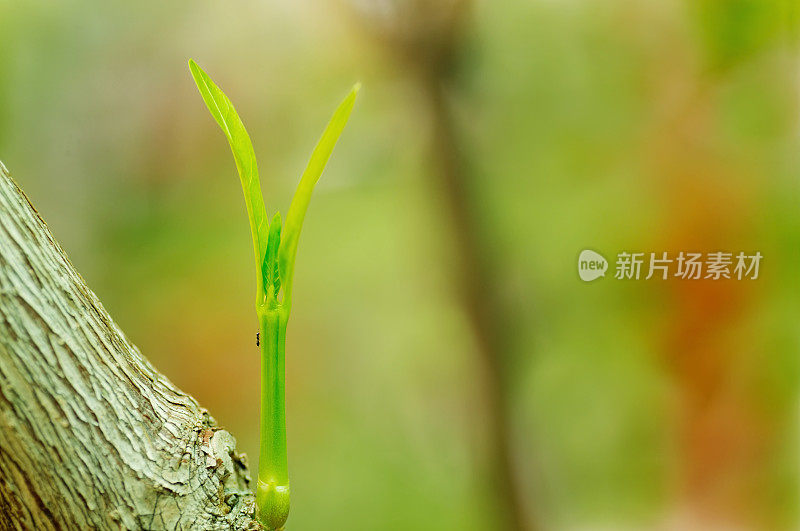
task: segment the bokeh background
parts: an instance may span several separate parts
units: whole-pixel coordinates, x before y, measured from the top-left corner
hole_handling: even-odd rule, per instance
[[[59,2],[0,0],[0,157],[40,211],[82,275],[142,352],[179,387],[194,395],[238,440],[255,469],[258,444],[258,362],[251,246],[241,189],[227,144],[197,94],[185,62],[193,56],[231,96],[254,141],[268,210],[285,211],[305,162],[331,111],[355,80],[364,83],[356,109],[312,200],[299,246],[293,312],[287,339],[287,411],[293,505],[289,530],[512,529],[795,529],[798,525],[798,354],[800,350],[800,190],[798,8],[794,0],[532,0],[528,1],[380,0]],[[612,258],[620,251],[759,251],[765,256],[758,281],[579,281],[576,257],[586,247]]]

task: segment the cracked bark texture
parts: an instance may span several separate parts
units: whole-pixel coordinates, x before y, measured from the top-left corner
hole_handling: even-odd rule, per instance
[[[120,330],[74,268],[39,215],[0,162],[0,529],[261,529],[253,519],[255,506],[244,456],[237,455],[235,438],[216,426],[206,410],[157,372]]]

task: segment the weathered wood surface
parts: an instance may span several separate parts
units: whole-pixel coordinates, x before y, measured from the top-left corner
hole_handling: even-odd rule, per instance
[[[74,268],[39,215],[0,162],[0,529],[261,529],[252,518],[254,507],[246,464],[235,450],[235,440],[229,433],[216,427],[207,412],[155,370],[120,330]]]

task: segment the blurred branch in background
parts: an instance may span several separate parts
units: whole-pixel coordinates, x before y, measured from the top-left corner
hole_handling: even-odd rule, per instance
[[[459,137],[459,127],[450,107],[450,96],[459,91],[457,71],[466,39],[471,3],[467,0],[401,0],[369,4],[354,1],[346,7],[359,27],[372,39],[381,44],[406,71],[410,81],[419,90],[429,118],[430,152],[436,194],[440,196],[451,228],[457,269],[451,272],[464,313],[474,334],[487,414],[484,425],[489,446],[487,457],[491,484],[483,486],[495,496],[500,528],[520,531],[532,529],[515,463],[509,403],[510,383],[507,373],[508,348],[503,327],[505,310],[498,299],[498,281],[489,246],[471,180],[470,164],[466,156],[467,148]]]

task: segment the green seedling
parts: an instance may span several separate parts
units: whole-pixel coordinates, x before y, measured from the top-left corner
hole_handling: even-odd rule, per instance
[[[248,133],[230,101],[223,92],[194,61],[189,60],[190,71],[210,112],[223,131],[230,145],[243,188],[252,236],[256,266],[256,311],[259,322],[259,342],[261,358],[261,393],[260,452],[256,498],[256,518],[270,529],[281,529],[288,516],[290,502],[285,421],[285,334],[292,303],[293,273],[299,235],[312,192],[351,113],[359,87],[355,86],[337,108],[313,151],[301,178],[282,227],[279,212],[268,222],[260,185],[255,155]]]

